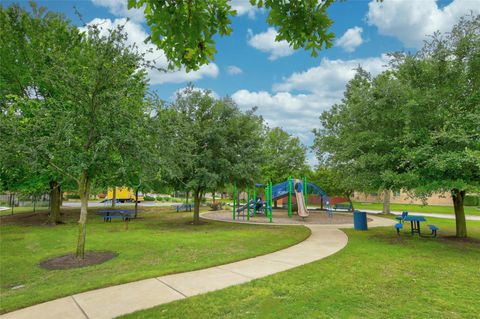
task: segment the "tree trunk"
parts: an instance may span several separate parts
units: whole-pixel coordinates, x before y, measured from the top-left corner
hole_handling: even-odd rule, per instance
[[[84,258],[85,249],[86,229],[86,225],[88,209],[88,203],[90,188],[90,179],[87,172],[85,170],[81,176],[79,182],[79,192],[81,204],[80,217],[78,222],[79,226],[78,240],[77,244],[76,255],[77,258],[82,259]]]
[[[466,238],[467,234],[466,221],[464,209],[464,202],[465,192],[454,188],[451,192],[454,206],[456,226],[456,237],[462,238]]]
[[[138,208],[138,198],[139,188],[136,188],[135,193],[135,218],[137,218]]]
[[[187,191],[186,194],[186,204],[188,204],[189,200],[189,191]]]
[[[351,207],[351,211],[353,212],[354,211],[354,207],[353,202],[351,198],[351,197],[353,194],[353,192],[349,192],[351,191],[347,192],[346,191],[345,195],[347,198],[349,202]]]
[[[58,224],[62,223],[60,212],[61,198],[60,186],[58,182],[56,181],[50,181],[50,211],[48,219],[48,223],[53,224]]]
[[[324,203],[323,198],[323,196],[321,196],[320,199],[320,205],[321,205],[320,209],[323,210]]]
[[[11,193],[10,196],[10,200],[11,212],[12,216],[14,213],[15,197],[15,193]]]
[[[390,197],[391,193],[389,189],[384,189],[383,194],[383,213],[388,214],[392,213],[391,212],[390,207]]]
[[[212,198],[214,204],[215,202],[215,198],[216,200],[215,195],[215,191],[213,191]]]
[[[116,202],[117,196],[116,192],[116,188],[114,185],[112,195],[112,202],[111,207],[114,208],[116,207]]]
[[[37,212],[36,211],[36,195],[33,195],[33,213]]]
[[[202,196],[201,191],[195,191],[194,194],[194,213],[193,224],[200,224],[200,220],[199,213],[201,200]]]

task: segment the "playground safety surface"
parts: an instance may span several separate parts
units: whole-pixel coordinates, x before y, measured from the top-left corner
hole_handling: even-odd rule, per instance
[[[353,217],[352,213],[344,212],[334,212],[332,216],[329,216],[326,211],[314,210],[310,210],[309,216],[303,219],[295,214],[290,218],[285,210],[275,209],[273,210],[272,223],[275,224],[286,225],[290,224],[309,225],[338,225],[340,226],[353,225]],[[202,213],[202,218],[230,222],[237,222],[265,224],[270,224],[270,219],[263,215],[252,216],[248,219],[246,211],[244,215],[236,216],[236,220],[233,220],[233,212],[230,210],[225,210],[221,211],[213,211]],[[368,222],[372,222],[372,218],[367,218]]]

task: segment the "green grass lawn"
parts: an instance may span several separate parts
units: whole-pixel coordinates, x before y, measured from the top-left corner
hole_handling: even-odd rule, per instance
[[[334,255],[319,261],[245,284],[167,304],[125,316],[127,318],[314,318],[480,318],[480,222],[468,221],[468,230],[472,239],[468,242],[461,241],[448,237],[454,235],[454,220],[428,218],[428,222],[440,226],[440,238],[421,238],[404,234],[398,238],[393,227],[371,229],[365,233],[349,229],[345,231],[350,239],[347,247]]]
[[[402,211],[421,212],[443,214],[454,214],[454,210],[452,206],[446,206],[428,205],[424,206],[416,204],[393,204],[393,202],[390,206],[392,211]],[[355,209],[360,209],[383,210],[383,203],[374,203],[354,202]],[[478,207],[464,206],[466,215],[473,215],[480,216],[480,210]]]
[[[37,218],[37,222],[32,224],[31,217],[11,222],[9,216],[3,217],[0,229],[0,267],[1,271],[0,294],[1,301],[0,312],[5,312],[68,295],[98,288],[173,273],[194,270],[248,258],[281,249],[303,240],[311,233],[306,227],[266,226],[211,222],[206,225],[196,226],[186,225],[192,218],[192,213],[173,213],[170,208],[156,208],[145,208],[140,215],[141,219],[132,221],[126,231],[123,221],[115,220],[107,224],[91,210],[87,227],[87,250],[103,251],[108,250],[118,252],[117,257],[103,264],[81,268],[66,270],[46,270],[39,267],[39,262],[50,257],[72,253],[76,245],[78,209],[62,209],[68,214],[65,225],[51,226],[43,225],[44,215]],[[24,288],[14,289],[10,288],[24,284]]]
[[[23,207],[14,207],[13,210],[13,214],[24,213],[32,213],[33,211],[33,207],[27,206]],[[0,216],[12,215],[12,210],[9,206],[8,210],[1,210],[0,212]],[[44,211],[49,208],[43,207],[36,207],[36,212]],[[8,207],[6,206],[1,206],[4,207]]]

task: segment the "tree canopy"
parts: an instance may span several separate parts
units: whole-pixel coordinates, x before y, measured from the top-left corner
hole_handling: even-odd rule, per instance
[[[270,180],[274,183],[278,183],[287,180],[289,176],[294,176],[299,177],[305,174],[307,169],[306,156],[306,147],[302,145],[298,137],[293,137],[280,128],[268,129],[263,147],[264,153],[264,160],[261,169],[261,177]]]
[[[51,165],[49,154],[58,147],[61,138],[54,126],[66,124],[56,123],[53,114],[64,106],[61,93],[52,77],[54,71],[63,57],[79,43],[80,37],[77,28],[70,25],[63,15],[46,11],[32,3],[32,13],[28,12],[16,4],[6,8],[0,6],[0,106],[1,110],[0,121],[0,146],[2,150],[0,157],[0,180],[3,188],[12,191],[20,191],[25,194],[43,193],[50,188],[51,200],[49,222],[60,223],[60,187],[66,190],[72,186],[69,179]]]
[[[262,119],[251,111],[241,112],[230,98],[217,99],[209,92],[189,87],[178,93],[176,100],[172,105],[160,111],[157,116],[159,122],[158,129],[158,151],[162,153],[164,172],[162,176],[186,191],[191,191],[195,200],[194,219],[195,224],[199,222],[199,203],[207,190],[215,190],[235,181],[239,185],[252,185],[259,170],[259,163],[262,159],[263,123]]]
[[[142,8],[151,32],[148,40],[155,44],[164,51],[171,68],[185,66],[187,70],[196,70],[201,66],[213,60],[216,52],[216,46],[214,38],[216,35],[225,36],[232,33],[231,18],[236,15],[236,11],[232,9],[231,1],[225,0],[160,0],[128,0],[129,8]],[[332,47],[334,35],[329,29],[333,22],[328,16],[327,10],[334,0],[317,1],[312,0],[278,1],[274,0],[250,0],[251,5],[260,8],[264,8],[268,10],[267,24],[276,27],[278,34],[275,41],[285,40],[295,49],[302,48],[311,52],[311,56],[317,56],[320,49]]]

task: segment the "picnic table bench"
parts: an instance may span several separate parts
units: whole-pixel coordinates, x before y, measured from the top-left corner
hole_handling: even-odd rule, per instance
[[[403,220],[411,223],[411,234],[417,233],[420,235],[421,235],[420,224],[420,222],[423,222],[427,220],[422,216],[417,216],[407,215]]]
[[[176,212],[185,211],[192,211],[192,208],[194,204],[190,203],[183,203],[181,204],[176,204],[172,205],[175,209],[176,207]]]
[[[336,211],[337,209],[350,210],[348,211],[352,210],[352,205],[349,203],[337,203],[336,205],[335,203],[333,207]]]
[[[411,233],[413,236],[416,232],[417,233],[421,236],[422,236],[420,227],[420,223],[426,221],[426,220],[423,216],[419,216],[405,215],[401,214],[403,218],[399,219],[402,222],[395,224],[396,231],[397,229],[397,234],[400,234],[400,230],[403,229],[403,222],[410,222],[411,228]],[[428,226],[431,231],[431,232],[430,236],[435,237],[437,236],[437,232],[439,229],[437,226],[430,224]],[[428,238],[428,235],[423,236]]]
[[[108,209],[106,210],[99,210],[98,212],[100,215],[104,220],[104,222],[111,222],[112,218],[122,218],[123,221],[127,222],[131,220],[133,218],[135,218],[135,210],[131,210],[113,209]]]

